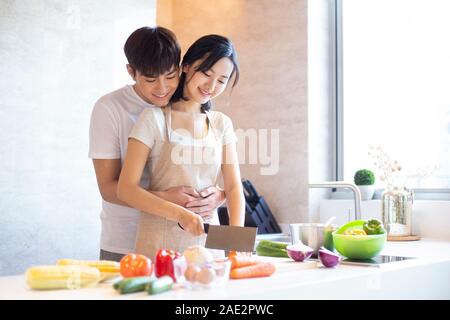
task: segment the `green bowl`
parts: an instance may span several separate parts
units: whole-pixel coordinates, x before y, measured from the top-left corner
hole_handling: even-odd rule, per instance
[[[376,235],[368,235],[364,236],[356,235],[344,235],[343,233],[348,230],[357,229],[362,229],[364,220],[355,220],[341,227],[332,234],[334,246],[339,253],[347,258],[361,260],[371,259],[380,253],[384,247],[387,239],[387,233]]]

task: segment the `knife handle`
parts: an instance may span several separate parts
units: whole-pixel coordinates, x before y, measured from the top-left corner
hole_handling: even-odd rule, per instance
[[[209,225],[208,223],[204,223],[204,232],[207,234],[209,230]],[[178,225],[180,228],[184,230],[184,229],[180,224],[179,222]]]

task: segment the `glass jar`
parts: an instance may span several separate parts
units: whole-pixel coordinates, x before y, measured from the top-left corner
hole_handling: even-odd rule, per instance
[[[395,188],[389,188],[384,191],[382,195],[382,216],[383,222],[389,236],[410,236],[412,233],[412,216],[413,194],[412,190],[409,190],[405,188]]]

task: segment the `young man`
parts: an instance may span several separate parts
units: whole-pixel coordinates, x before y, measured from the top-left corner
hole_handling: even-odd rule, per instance
[[[168,104],[178,84],[179,80],[180,47],[175,36],[170,30],[160,27],[153,28],[143,27],[133,32],[126,41],[124,49],[128,61],[127,70],[136,84],[126,86],[103,96],[96,102],[91,116],[89,157],[93,159],[94,168],[100,193],[103,199],[101,217],[102,227],[100,249],[100,259],[118,261],[126,254],[134,251],[136,234],[139,217],[139,211],[129,206],[118,199],[116,194],[118,181],[128,145],[128,136],[140,113],[146,108],[162,107]],[[187,208],[192,211],[204,216],[223,203],[225,199],[224,192],[213,186],[199,192],[190,187],[180,186],[161,192],[152,192],[157,196]],[[140,185],[146,189],[149,185],[148,172],[144,172]]]

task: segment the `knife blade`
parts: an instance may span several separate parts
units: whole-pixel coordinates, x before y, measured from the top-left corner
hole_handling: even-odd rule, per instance
[[[204,229],[207,236],[205,246],[207,248],[225,250],[229,251],[233,250],[241,252],[253,252],[254,249],[257,231],[258,227],[246,227],[223,225],[212,225],[205,223],[204,225]],[[180,223],[179,226],[183,229]]]
[[[209,225],[208,230],[208,234],[206,239],[205,248],[226,250],[230,251],[233,250],[241,252],[253,252],[254,250],[255,243],[257,231],[257,227],[242,227],[238,226],[218,225]]]

